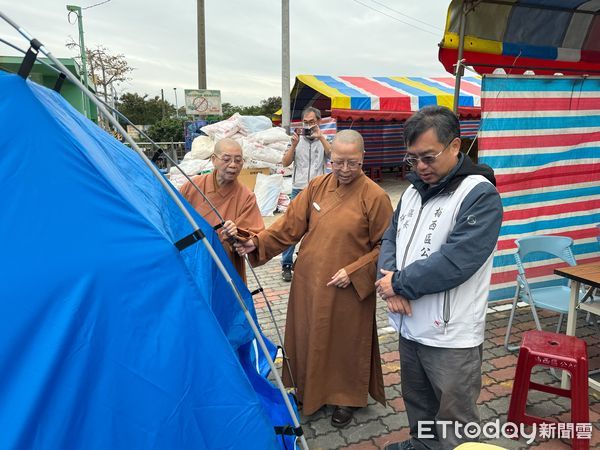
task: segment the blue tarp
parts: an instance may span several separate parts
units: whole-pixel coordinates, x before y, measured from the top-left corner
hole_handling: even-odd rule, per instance
[[[273,420],[290,423],[278,394],[264,378],[258,383],[244,372],[252,333],[228,286],[202,244],[196,244],[180,253],[173,244],[193,230],[138,155],[75,111],[58,94],[29,81],[0,71],[0,190],[1,194],[0,245],[2,256],[0,282],[0,449],[15,449],[272,449],[282,444],[273,432]],[[252,298],[232,267],[211,228],[192,210],[237,284],[253,314]]]

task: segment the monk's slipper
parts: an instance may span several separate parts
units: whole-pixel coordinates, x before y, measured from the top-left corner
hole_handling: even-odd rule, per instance
[[[349,424],[353,416],[354,410],[357,408],[352,407],[340,406],[336,406],[332,415],[331,419],[331,423],[333,427],[339,428],[343,428]]]

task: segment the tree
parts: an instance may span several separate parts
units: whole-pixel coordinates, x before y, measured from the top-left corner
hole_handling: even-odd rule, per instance
[[[281,109],[282,103],[281,97],[270,97],[260,102],[260,114],[269,117],[280,109]]]
[[[108,100],[108,86],[129,80],[128,75],[135,69],[130,67],[124,55],[120,54],[112,55],[106,47],[99,45],[92,49],[86,47],[86,53],[88,69],[88,73],[92,81],[96,86],[101,88],[101,94],[106,102]],[[65,45],[70,49],[76,48],[80,51],[80,45],[72,39]]]
[[[185,118],[176,118],[172,117],[160,121],[151,126],[148,130],[147,134],[154,142],[182,142],[184,139],[184,126]]]
[[[230,118],[236,112],[242,115],[262,115],[270,117],[278,110],[281,108],[281,97],[270,97],[261,101],[260,105],[246,106],[237,106],[227,102],[222,103],[222,118]]]
[[[148,94],[142,96],[136,93],[126,93],[121,95],[117,104],[119,111],[135,124],[144,125],[151,125],[156,123],[175,114],[175,107],[170,103],[157,96],[148,100]],[[163,115],[163,107],[164,109],[164,118]]]

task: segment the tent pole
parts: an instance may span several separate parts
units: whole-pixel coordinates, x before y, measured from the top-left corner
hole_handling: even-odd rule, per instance
[[[458,114],[458,109],[460,90],[461,77],[462,77],[464,71],[462,59],[463,59],[464,39],[466,20],[467,10],[467,6],[468,0],[466,0],[463,2],[461,14],[459,20],[459,33],[458,54],[458,58],[455,71],[455,87],[453,103],[453,110],[455,114]]]
[[[134,124],[123,114],[115,108],[102,100],[101,98],[97,97],[100,102],[112,112],[117,115],[135,129],[139,134],[147,139],[151,143],[154,148],[158,149],[168,160],[182,174],[198,193],[202,196],[223,226],[225,220],[214,205],[202,191],[194,182],[191,177],[186,174],[176,161],[145,133]],[[245,260],[252,273],[269,311],[271,319],[275,328],[279,341],[280,346],[283,352],[283,358],[287,365],[293,387],[296,388],[295,382],[293,378],[290,363],[285,353],[282,335],[272,309],[270,300],[268,300],[258,276],[251,264],[247,255],[245,255]],[[0,42],[2,42],[16,50],[24,54],[27,52],[0,38]],[[41,60],[40,63],[60,74],[62,72],[55,67]]]
[[[61,72],[87,96],[107,118],[110,122],[138,154],[173,200],[190,224],[195,232],[201,233],[203,243],[223,276],[230,286],[248,321],[276,379],[276,383],[285,403],[295,428],[301,428],[284,386],[262,337],[239,292],[221,261],[195,221],[171,187],[151,161],[147,157],[131,137],[115,118],[108,111],[105,107],[55,56],[42,45],[39,49]],[[14,28],[31,43],[34,39],[30,34],[0,11],[0,17]],[[304,434],[299,437],[301,446],[304,450],[309,450]]]

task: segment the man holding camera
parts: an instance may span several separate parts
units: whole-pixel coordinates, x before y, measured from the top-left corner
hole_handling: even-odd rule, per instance
[[[319,128],[322,113],[317,108],[307,107],[302,113],[302,128],[296,128],[291,136],[292,142],[282,159],[283,166],[287,168],[293,161],[294,165],[292,181],[292,191],[290,200],[294,199],[308,184],[314,178],[325,173],[326,159],[330,156],[331,146]],[[288,283],[292,280],[293,257],[296,246],[291,246],[282,253],[282,279]]]

